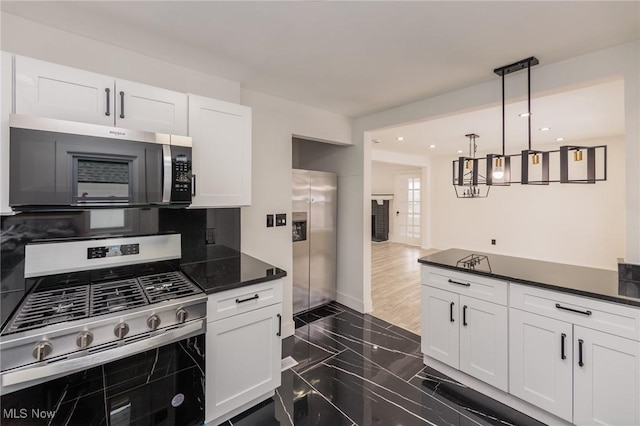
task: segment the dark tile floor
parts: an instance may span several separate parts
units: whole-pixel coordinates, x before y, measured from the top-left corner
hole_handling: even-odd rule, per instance
[[[336,303],[326,306],[295,318],[296,328],[295,335],[283,341],[283,357],[292,356],[300,364],[282,373],[282,384],[273,398],[230,420],[224,425],[266,425],[357,425],[361,426],[376,425],[541,425],[541,423],[467,387],[423,364],[419,336],[369,315],[363,315]]]

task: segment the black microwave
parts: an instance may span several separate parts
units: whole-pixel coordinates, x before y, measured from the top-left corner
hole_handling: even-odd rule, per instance
[[[81,208],[100,207],[187,206],[191,203],[196,178],[192,173],[192,143],[189,137],[117,128],[106,126],[13,114],[10,118],[10,162],[9,205],[16,210]]]

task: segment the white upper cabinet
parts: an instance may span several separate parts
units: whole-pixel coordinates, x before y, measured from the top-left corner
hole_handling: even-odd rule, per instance
[[[187,135],[187,94],[168,90],[125,80],[116,79],[115,84],[115,122],[117,127],[181,135]]]
[[[17,114],[22,114],[114,126],[114,81],[112,77],[20,56],[15,56],[15,109]]]
[[[187,98],[186,94],[77,69],[24,57],[17,56],[15,60],[16,94],[16,113],[74,121],[112,126],[154,132],[187,135]]]
[[[192,167],[194,176],[194,190],[195,194],[191,207],[229,207],[246,206],[251,204],[251,111],[249,107],[189,94],[189,136],[193,138]]]
[[[0,214],[5,214],[12,213],[9,203],[9,117],[12,112],[13,102],[13,85],[12,74],[13,56],[5,51],[1,52],[0,91],[0,98],[1,102],[0,107],[0,129],[1,133],[0,138]]]

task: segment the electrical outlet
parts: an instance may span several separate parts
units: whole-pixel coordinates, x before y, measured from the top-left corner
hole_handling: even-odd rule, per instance
[[[496,245],[496,239],[491,239],[491,245]]]
[[[286,224],[286,214],[276,214],[276,226],[285,226]]]
[[[274,215],[272,214],[267,214],[266,217],[266,227],[273,227],[274,225]]]
[[[215,228],[206,228],[206,237],[205,235],[207,245],[214,244],[215,244]]]

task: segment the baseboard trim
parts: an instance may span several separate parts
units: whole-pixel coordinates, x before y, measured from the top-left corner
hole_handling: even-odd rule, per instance
[[[364,313],[366,308],[365,303],[361,300],[349,295],[347,295],[338,291],[336,295],[336,302],[337,302],[346,306],[361,313]]]
[[[528,403],[510,394],[506,393],[445,364],[424,354],[423,359],[425,364],[461,383],[491,398],[544,423],[551,425],[558,425],[571,426],[572,424],[550,413]]]

